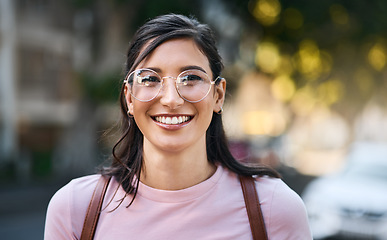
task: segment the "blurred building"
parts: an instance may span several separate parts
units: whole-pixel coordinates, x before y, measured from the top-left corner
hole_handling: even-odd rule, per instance
[[[81,172],[85,169],[95,166],[97,155],[98,130],[106,121],[111,122],[115,115],[110,112],[110,107],[93,109],[93,103],[84,97],[85,85],[80,76],[87,69],[91,71],[95,70],[98,75],[109,71],[118,72],[117,77],[118,81],[123,58],[122,50],[126,48],[125,38],[115,37],[120,34],[119,29],[115,28],[104,28],[110,33],[106,39],[100,39],[104,52],[93,51],[93,26],[100,16],[87,9],[78,9],[65,1],[42,1],[34,0],[24,1],[0,0],[1,33],[0,38],[1,55],[0,70],[1,74],[0,109],[0,164],[2,171],[14,171],[18,174],[27,177],[31,174],[46,175],[56,168],[69,171]],[[111,17],[104,24],[115,26],[116,17]],[[108,3],[106,11],[110,11]],[[100,118],[104,115],[112,117]],[[96,52],[101,55],[96,57]],[[118,48],[120,52],[114,50]]]

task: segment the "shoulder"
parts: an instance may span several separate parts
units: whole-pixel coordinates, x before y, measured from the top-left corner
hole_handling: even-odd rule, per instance
[[[281,179],[268,177],[258,177],[256,180],[256,184],[264,217],[266,228],[271,239],[295,239],[299,240],[304,239],[312,239],[311,236],[306,210],[303,202],[299,195],[284,183]]]
[[[73,239],[75,233],[81,230],[88,205],[94,190],[101,175],[91,175],[74,179],[57,191],[51,199],[47,211],[45,231],[45,239]]]
[[[95,188],[100,177],[100,175],[90,175],[71,180],[71,181],[56,192],[52,198],[50,202],[49,207],[54,207],[58,205],[62,207],[77,207],[81,206],[85,204],[87,206]]]
[[[293,203],[299,203],[303,204],[301,199],[297,193],[296,193],[287,185],[279,178],[274,178],[266,176],[262,176],[264,177],[259,177],[255,178],[257,190],[262,194],[263,194],[266,199],[270,198],[271,201],[277,200],[278,201],[290,201]]]

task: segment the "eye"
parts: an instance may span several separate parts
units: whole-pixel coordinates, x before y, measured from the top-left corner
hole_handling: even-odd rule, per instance
[[[156,76],[137,76],[138,81],[139,83],[156,82],[160,82],[160,79]]]
[[[186,81],[203,81],[202,77],[199,76],[194,74],[188,74],[190,75],[186,75],[181,78],[181,79],[183,82]]]
[[[192,73],[190,74],[184,75],[179,78],[180,79],[179,83],[185,86],[189,86],[196,85],[199,83],[203,82],[203,77],[199,76],[201,75],[193,74]]]
[[[143,86],[148,86],[150,87],[158,85],[161,81],[160,77],[155,73],[151,72],[153,71],[145,70],[141,70],[137,72],[135,76],[136,83]]]

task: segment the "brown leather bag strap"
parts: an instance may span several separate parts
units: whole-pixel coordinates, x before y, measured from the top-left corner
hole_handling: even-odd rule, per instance
[[[252,234],[254,240],[266,240],[268,239],[266,230],[261,209],[258,195],[256,190],[255,181],[253,177],[249,176],[239,176],[240,181],[243,193],[250,225]]]
[[[94,191],[88,207],[81,235],[80,240],[92,240],[94,236],[95,231],[100,214],[103,200],[107,189],[108,184],[111,178],[112,177],[107,177],[101,176]]]

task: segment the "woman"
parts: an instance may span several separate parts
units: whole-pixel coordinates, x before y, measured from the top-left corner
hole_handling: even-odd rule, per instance
[[[247,176],[256,175],[255,184],[259,196],[266,229],[269,239],[311,239],[305,208],[300,198],[279,179],[277,172],[261,166],[248,167],[239,163],[233,158],[228,149],[221,117],[227,82],[220,75],[223,67],[211,30],[194,19],[179,15],[169,14],[150,20],[137,31],[128,50],[126,66],[126,76],[122,87],[120,99],[122,115],[122,136],[113,149],[113,160],[110,167],[102,171],[102,175],[112,176],[105,195],[99,220],[95,233],[95,239],[252,239],[251,231],[238,175]],[[79,239],[88,206],[100,175],[93,175],[73,180],[54,195],[48,207],[45,232],[45,239]]]

